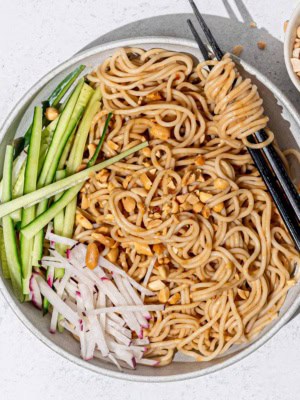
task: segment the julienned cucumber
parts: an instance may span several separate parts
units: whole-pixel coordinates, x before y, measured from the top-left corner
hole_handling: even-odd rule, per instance
[[[54,233],[61,236],[63,234],[64,224],[65,217],[64,210],[63,210],[57,214],[54,219]],[[58,181],[66,177],[66,172],[65,170],[61,170],[56,172],[56,181]],[[55,278],[62,278],[64,274],[64,269],[56,268],[55,269]],[[57,242],[55,246],[57,251],[59,251],[63,256],[64,254],[64,250],[61,245]],[[55,196],[55,201],[57,201],[61,198],[60,194]]]
[[[110,120],[112,116],[112,112],[110,112],[107,117],[102,133],[94,154],[89,161],[87,165],[87,167],[89,167],[93,166],[96,162],[98,158],[100,151],[103,145]]]
[[[67,175],[75,173],[81,164],[83,156],[85,146],[92,121],[100,106],[99,100],[102,98],[100,88],[97,88],[91,99],[77,132],[71,152],[69,158],[67,162]],[[70,237],[72,236],[75,219],[76,205],[76,197],[67,205],[65,212],[65,220],[64,227],[62,235],[66,237]]]
[[[60,101],[80,74],[85,68],[85,65],[79,65],[77,68],[64,78],[53,92],[48,99],[49,105],[54,107],[57,106]]]
[[[100,171],[108,166],[113,164],[134,153],[148,146],[148,142],[146,141],[125,151],[92,167],[86,169],[59,181],[53,183],[26,195],[24,195],[5,204],[0,204],[0,218],[13,212],[18,209],[25,207],[29,207],[55,195],[84,182],[84,181],[88,179],[91,173]]]
[[[83,80],[80,80],[68,101],[61,115],[56,129],[41,172],[38,181],[38,188],[51,183],[54,179],[61,155],[70,136],[79,122],[86,106],[93,91],[88,85],[84,84]],[[33,256],[32,263],[37,267],[42,256],[44,235],[42,229],[37,235],[34,241]],[[38,205],[37,214],[39,215],[46,211],[49,202],[45,200]]]
[[[72,115],[74,109],[83,85],[84,83],[83,79],[80,80],[72,94],[69,99],[60,117],[55,131],[48,151],[38,180],[38,187],[41,187],[52,182],[54,178],[56,170],[55,162],[58,164],[64,145],[62,142],[66,132],[70,130],[69,125]],[[70,136],[77,122],[78,116],[77,114],[75,119],[73,117],[72,129],[69,133]],[[59,151],[62,147],[61,153],[59,155]]]
[[[53,267],[48,267],[47,270],[47,279],[48,285],[52,287],[54,276],[56,277],[54,278],[60,278],[64,275],[64,270],[59,268],[55,268],[55,271]],[[62,233],[64,220],[64,213],[63,209],[60,213],[55,216],[54,221],[54,232],[59,235],[63,234]],[[49,307],[49,303],[48,299],[44,296],[43,303],[43,315],[47,314],[48,312]],[[64,170],[60,170],[56,172],[56,181],[58,181],[66,177],[66,171]],[[55,197],[55,201],[59,199],[62,195],[56,195]],[[57,242],[55,246],[57,251],[59,251],[58,244]]]
[[[0,227],[0,257],[2,270],[3,276],[6,279],[10,279],[10,275],[8,265],[6,253],[5,248],[4,238],[3,233],[3,229],[1,225]]]
[[[87,138],[93,119],[96,113],[100,106],[99,100],[101,99],[102,95],[99,87],[97,87],[90,100],[81,122],[78,128],[68,162],[67,163],[67,174],[69,175],[75,173],[81,164]]]
[[[38,233],[59,213],[76,197],[82,186],[82,183],[81,183],[69,189],[61,196],[59,200],[55,201],[43,214],[39,215],[36,219],[21,230],[22,234],[29,239],[34,237]]]
[[[37,182],[39,159],[42,129],[42,120],[43,116],[41,107],[35,107],[30,140],[26,165],[24,183],[24,194],[32,193],[36,190]],[[23,294],[29,294],[29,283],[32,271],[32,258],[33,240],[25,237],[21,233],[20,238],[20,246],[22,270]],[[35,217],[36,211],[34,206],[23,209],[22,214],[21,227],[28,225]]]
[[[69,89],[75,81],[77,78],[85,68],[84,64],[79,66],[62,80],[51,94],[46,101],[43,102],[43,110],[44,112],[46,107],[51,106],[56,107],[59,103],[59,102]],[[33,125],[30,125],[24,136],[23,141],[23,146],[20,147],[21,150],[27,146],[29,144],[32,126]]]
[[[4,242],[6,255],[10,255],[7,258],[7,264],[9,271],[9,273],[12,283],[13,290],[16,296],[20,301],[24,300],[22,289],[22,282],[21,263],[18,252],[16,235],[13,222],[9,214],[2,219]],[[12,197],[12,177],[13,155],[14,150],[12,146],[7,146],[5,155],[3,175],[3,183],[2,202],[9,202]]]
[[[40,152],[39,157],[39,162],[38,175],[39,175],[41,171],[48,151],[55,131],[58,123],[59,121],[59,115],[57,118],[50,123],[47,127],[43,129],[42,136]]]

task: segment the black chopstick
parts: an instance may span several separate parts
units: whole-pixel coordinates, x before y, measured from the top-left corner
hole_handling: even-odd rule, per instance
[[[287,195],[290,203],[294,210],[297,216],[298,220],[300,219],[300,197],[293,183],[287,173],[283,163],[272,144],[270,144],[262,149],[276,176]],[[224,54],[223,53],[202,16],[193,0],[189,0],[189,1],[200,26],[204,33],[217,59],[221,60]],[[264,130],[261,130],[257,132],[256,131],[255,136],[258,142],[262,142],[266,140],[268,136]],[[195,38],[199,46],[199,38],[202,46],[206,47],[198,35],[198,40]],[[189,26],[196,30],[190,20]],[[207,59],[203,53],[202,53],[205,59]],[[192,32],[194,36],[195,37],[194,33]]]
[[[299,196],[295,188],[286,171],[280,158],[272,145],[267,145],[265,153],[268,158],[270,165],[268,163],[260,149],[247,148],[265,184],[268,189],[289,232],[299,252],[300,250],[300,226],[298,212],[300,212],[299,200]],[[198,21],[205,34],[210,45],[214,52],[217,59],[221,60],[223,56],[222,52],[193,1],[189,0]],[[189,20],[187,21],[200,50],[206,47],[197,32],[192,22]],[[259,131],[255,137],[257,141],[261,142],[265,140],[268,135],[263,131]],[[207,48],[203,55],[206,60],[210,57]],[[248,136],[247,140],[254,142],[254,136]],[[269,167],[272,166],[273,170]]]
[[[298,219],[300,219],[300,197],[285,168],[282,161],[279,156],[272,144],[263,147],[263,152],[265,153],[266,157],[270,164],[282,187],[287,195],[296,214]],[[258,142],[264,142],[268,136],[264,130],[260,130],[255,133]]]

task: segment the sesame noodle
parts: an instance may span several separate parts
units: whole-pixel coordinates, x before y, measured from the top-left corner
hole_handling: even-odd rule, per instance
[[[265,128],[268,120],[263,111],[262,101],[254,84],[240,76],[231,58],[227,55],[220,61],[206,61],[196,65],[191,55],[159,49],[122,48],[117,51],[90,74],[87,78],[93,87],[100,86],[103,97],[103,107],[93,121],[85,154],[84,166],[93,155],[109,112],[113,114],[99,159],[108,158],[144,141],[149,140],[148,147],[93,175],[84,185],[79,196],[74,238],[85,243],[96,242],[104,256],[127,272],[137,281],[142,283],[148,271],[152,272],[147,284],[157,293],[155,297],[145,297],[145,303],[165,302],[166,310],[153,312],[150,327],[144,334],[150,338],[147,357],[159,360],[161,365],[169,364],[178,351],[199,361],[208,361],[225,352],[233,345],[248,342],[276,318],[288,291],[296,282],[293,272],[300,257],[245,146],[263,147],[273,140],[273,135],[269,130],[267,142],[257,144],[248,142],[247,137],[260,129]]]

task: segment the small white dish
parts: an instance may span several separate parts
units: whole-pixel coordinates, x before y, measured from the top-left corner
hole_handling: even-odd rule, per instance
[[[294,71],[292,67],[291,61],[294,43],[296,38],[296,33],[297,29],[300,25],[300,2],[292,14],[292,15],[288,23],[287,29],[285,33],[284,44],[284,57],[285,63],[289,76],[296,88],[300,91],[300,78]]]

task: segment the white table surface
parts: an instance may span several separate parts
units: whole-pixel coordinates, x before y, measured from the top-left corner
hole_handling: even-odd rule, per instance
[[[224,370],[209,376],[184,382],[160,384],[134,383],[106,378],[85,370],[58,356],[35,338],[19,321],[0,294],[0,398],[4,400],[27,399],[33,400],[42,399],[77,400],[85,398],[90,400],[98,398],[118,400],[153,399],[175,400],[180,399],[193,399],[286,400],[300,399],[299,361],[300,349],[300,318],[295,318],[264,346],[242,361]],[[0,0],[0,124],[16,101],[46,72],[78,51],[89,43],[112,30],[139,19],[169,14],[191,13],[188,0]],[[236,0],[240,7],[244,5],[261,31],[265,33],[271,42],[283,39],[283,21],[288,19],[296,3],[292,0]],[[241,17],[233,0],[198,0],[198,4],[204,13],[228,18],[228,8],[224,6],[229,3],[241,22]],[[280,84],[287,78],[282,68],[278,79],[277,70],[270,65],[268,72]],[[248,46],[253,59],[262,58],[254,42]],[[295,91],[289,86],[287,90],[299,109]],[[280,60],[281,46],[277,47],[275,56]],[[266,60],[273,64],[269,52],[265,52]],[[246,51],[242,57],[248,58]]]

